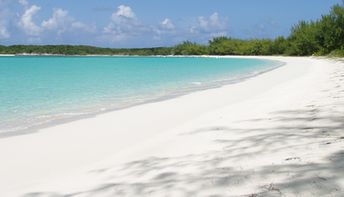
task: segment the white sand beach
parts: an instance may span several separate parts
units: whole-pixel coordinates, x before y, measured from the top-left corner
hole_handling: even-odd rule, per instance
[[[8,197],[15,196],[70,196],[77,197],[100,196],[280,196],[344,196],[344,62],[326,59],[306,57],[257,57],[285,62],[286,65],[242,82],[208,90],[200,91],[168,100],[140,105],[42,129],[22,135],[0,138],[0,196]]]

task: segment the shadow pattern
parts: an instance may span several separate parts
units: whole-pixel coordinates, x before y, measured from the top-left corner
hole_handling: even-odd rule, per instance
[[[313,101],[303,108],[272,112],[268,118],[258,118],[241,121],[241,124],[258,125],[245,128],[233,128],[230,124],[213,126],[183,133],[183,135],[204,136],[215,134],[216,138],[208,138],[220,148],[200,154],[193,154],[171,157],[149,157],[144,159],[129,162],[119,168],[98,169],[92,172],[105,177],[103,182],[91,189],[70,193],[37,192],[24,195],[26,197],[52,197],[63,196],[67,197],[96,196],[181,196],[189,197],[196,196],[211,196],[215,197],[228,196],[344,196],[344,89],[342,83],[344,76],[343,69],[331,75],[335,87],[324,91],[324,96],[328,97],[328,102],[320,105],[317,101]],[[252,157],[261,158],[261,163],[258,168],[252,168],[248,162]],[[245,133],[244,137],[236,138],[227,137],[237,133]],[[279,155],[280,151],[290,149],[291,155]],[[273,161],[265,161],[270,157],[274,157]],[[299,151],[306,149],[310,150],[304,153]],[[313,162],[312,157],[320,158]],[[239,189],[246,188],[245,192]]]

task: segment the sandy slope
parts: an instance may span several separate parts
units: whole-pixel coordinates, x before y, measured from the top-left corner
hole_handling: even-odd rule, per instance
[[[0,196],[184,196],[344,196],[344,63],[323,59],[284,57],[265,57],[286,62],[285,66],[243,82],[214,89],[202,91],[169,100],[138,106],[40,130],[30,134],[0,139]]]

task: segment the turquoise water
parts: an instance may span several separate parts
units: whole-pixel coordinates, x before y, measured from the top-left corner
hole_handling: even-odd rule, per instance
[[[276,67],[280,63],[266,60],[230,58],[142,57],[17,57],[0,57],[0,133],[24,129],[58,120],[125,107],[161,98],[182,94],[199,89],[213,87],[247,78]]]

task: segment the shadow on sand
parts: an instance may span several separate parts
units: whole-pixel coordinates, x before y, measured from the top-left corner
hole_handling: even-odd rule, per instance
[[[326,105],[311,104],[301,109],[274,112],[267,118],[244,120],[241,124],[262,125],[264,127],[230,128],[230,124],[198,129],[182,135],[204,135],[216,133],[217,139],[208,139],[217,144],[220,148],[200,154],[185,155],[176,157],[152,157],[127,163],[119,168],[100,169],[90,172],[106,177],[102,183],[92,189],[70,193],[59,193],[39,192],[26,194],[25,197],[42,196],[68,196],[72,197],[83,196],[253,196],[344,196],[344,112],[343,108],[344,103],[338,104],[343,95],[342,88],[337,87],[338,92],[332,92],[331,102]],[[273,155],[276,162],[262,161],[258,168],[251,168],[249,164],[245,165],[245,161],[249,161],[253,157],[269,158],[269,155]],[[245,135],[236,139],[225,137],[227,133],[245,133]],[[288,149],[296,154],[286,155],[279,155],[279,151]],[[237,188],[247,188],[248,193],[240,192]],[[317,162],[309,162],[310,157],[317,157]],[[306,153],[297,152],[308,148],[311,150]],[[278,180],[273,177],[283,177]],[[274,125],[269,128],[265,125]]]
[[[282,111],[275,113],[274,117],[267,120],[262,119],[246,120],[248,122],[273,121],[281,124],[277,127],[267,128],[236,129],[223,126],[204,128],[188,133],[194,135],[210,132],[222,133],[227,132],[246,132],[248,136],[237,140],[227,139],[215,139],[214,143],[219,143],[222,149],[201,154],[187,155],[180,157],[152,157],[141,160],[130,162],[123,166],[121,170],[112,173],[111,169],[101,169],[91,173],[112,174],[113,177],[108,177],[108,181],[99,186],[89,190],[66,194],[50,193],[28,193],[25,197],[34,196],[231,196],[231,189],[241,185],[252,184],[257,186],[255,192],[246,194],[246,196],[287,196],[301,194],[309,196],[339,196],[344,194],[344,187],[337,182],[344,177],[344,150],[340,150],[324,156],[322,163],[308,163],[302,162],[302,158],[293,156],[282,158],[283,162],[276,164],[265,165],[257,169],[238,169],[235,163],[253,156],[264,154],[273,154],[279,151],[278,149],[292,149],[298,146],[302,147],[315,145],[325,148],[329,146],[344,146],[344,116],[317,116],[318,110],[311,109],[309,110]],[[271,180],[268,178],[279,174],[289,178],[283,181],[273,182],[254,183],[255,180]],[[327,122],[329,126],[325,125],[311,126],[311,122]],[[117,175],[126,177],[127,181],[114,181]],[[299,118],[294,116],[301,114],[304,116]],[[294,144],[295,139],[301,143]],[[288,122],[299,123],[290,125]]]

